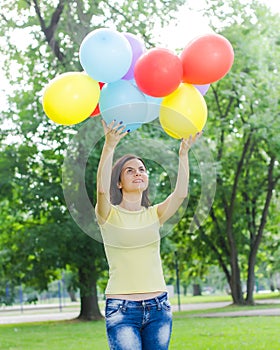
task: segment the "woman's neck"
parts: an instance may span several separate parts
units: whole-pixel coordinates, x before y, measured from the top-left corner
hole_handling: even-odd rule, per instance
[[[127,210],[136,211],[141,209],[142,207],[141,202],[142,200],[142,196],[141,198],[127,198],[123,197],[121,203],[120,202],[119,206]]]

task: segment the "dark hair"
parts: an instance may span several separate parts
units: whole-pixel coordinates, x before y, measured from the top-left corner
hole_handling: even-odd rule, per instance
[[[121,203],[122,199],[122,191],[118,186],[121,180],[120,176],[125,163],[130,160],[135,159],[139,160],[143,163],[144,167],[145,165],[144,161],[140,158],[132,154],[127,154],[118,159],[115,163],[113,167],[111,177],[110,194],[110,198],[111,202],[113,205],[117,205]],[[150,204],[150,201],[148,197],[148,188],[143,192],[142,197],[141,205],[147,208]]]

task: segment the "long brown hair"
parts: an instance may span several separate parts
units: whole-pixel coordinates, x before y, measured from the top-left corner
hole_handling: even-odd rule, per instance
[[[121,180],[120,176],[125,163],[130,160],[135,159],[136,159],[140,160],[143,164],[146,169],[146,167],[144,161],[140,158],[132,154],[127,154],[118,159],[115,163],[113,167],[111,177],[110,194],[110,198],[111,202],[113,205],[117,205],[121,203],[122,199],[122,191],[118,186]],[[148,197],[148,188],[143,192],[142,196],[141,205],[147,208],[148,207],[150,206],[150,201]]]

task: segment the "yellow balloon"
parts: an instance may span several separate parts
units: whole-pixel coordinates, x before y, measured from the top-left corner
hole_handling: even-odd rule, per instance
[[[47,116],[56,123],[64,125],[71,125],[79,123],[89,117],[97,105],[100,95],[100,88],[98,82],[93,79],[83,72],[68,72],[60,75],[55,78],[47,85],[43,94],[43,108]]]
[[[191,84],[183,83],[173,92],[171,94],[164,97],[160,107],[159,119],[162,127],[167,134],[172,137],[178,139],[185,138],[189,138],[190,135],[194,135],[202,130],[207,120],[207,105],[201,93]]]

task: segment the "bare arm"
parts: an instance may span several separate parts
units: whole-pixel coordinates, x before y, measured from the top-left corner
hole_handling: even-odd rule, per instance
[[[112,167],[113,157],[115,149],[120,140],[127,134],[127,132],[123,132],[124,128],[114,122],[111,123],[107,126],[105,122],[102,120],[103,127],[105,135],[105,142],[102,151],[98,167],[97,174],[97,197],[96,212],[98,216],[98,220],[101,224],[105,222],[109,214],[110,210],[110,190]]]
[[[183,202],[186,197],[188,193],[189,175],[189,165],[188,154],[191,147],[200,136],[201,136],[202,132],[197,133],[195,137],[190,136],[189,139],[182,139],[179,152],[179,161],[177,177],[175,188],[173,192],[162,202],[158,206],[158,214],[161,224],[168,220],[171,216],[173,216]]]

